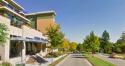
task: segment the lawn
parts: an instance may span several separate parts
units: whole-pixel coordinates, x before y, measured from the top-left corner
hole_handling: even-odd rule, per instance
[[[88,61],[94,66],[117,66],[113,64],[104,60],[98,58],[93,56],[94,55],[88,54],[84,54]]]
[[[9,66],[11,65],[7,65],[3,64],[5,65],[0,64],[0,66]]]
[[[0,65],[1,66],[12,66],[10,63],[6,62],[2,62]]]

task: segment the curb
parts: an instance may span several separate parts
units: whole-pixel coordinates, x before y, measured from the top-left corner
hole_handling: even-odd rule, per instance
[[[89,65],[89,66],[93,66],[89,61],[85,58],[86,63],[90,64]]]
[[[69,55],[56,65],[56,66],[60,66],[66,59],[69,59],[67,58],[71,55],[69,53]]]

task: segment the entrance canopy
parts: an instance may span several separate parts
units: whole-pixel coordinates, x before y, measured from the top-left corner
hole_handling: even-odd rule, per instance
[[[16,36],[12,35],[10,36],[10,40],[19,40],[23,41],[24,39],[24,38],[20,36]]]
[[[48,39],[39,38],[41,37],[37,37],[31,38],[27,37],[26,36],[25,41],[34,42],[43,43],[47,43],[46,39],[47,40]]]
[[[18,40],[31,42],[44,43],[48,43],[48,41],[49,40],[45,39],[38,37],[32,37],[34,38],[26,37],[24,38],[20,36],[14,36],[12,34],[10,40]]]

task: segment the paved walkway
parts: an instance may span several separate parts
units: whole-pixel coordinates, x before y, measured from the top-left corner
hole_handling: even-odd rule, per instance
[[[96,54],[95,56],[102,59],[112,63],[116,65],[117,66],[125,66],[125,60],[119,59],[108,58],[108,56],[100,54]]]
[[[93,66],[80,54],[71,54],[61,62],[55,66]]]
[[[65,54],[58,57],[54,58],[43,58],[49,62],[45,63],[44,63],[40,65],[38,63],[32,64],[26,64],[26,66],[47,66],[53,62],[54,62],[60,58],[66,56],[68,54]]]

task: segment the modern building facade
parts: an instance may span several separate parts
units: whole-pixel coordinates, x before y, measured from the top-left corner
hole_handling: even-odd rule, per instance
[[[53,11],[45,11],[43,12],[39,12],[26,14],[26,17],[30,20],[32,21],[30,23],[32,27],[38,30],[44,34],[45,36],[47,32],[47,29],[51,26],[55,25],[56,24],[55,19],[56,13]]]
[[[48,25],[48,22],[54,22],[54,20],[55,12],[42,14],[43,13],[31,14],[32,15],[38,15],[38,14],[43,17],[39,17],[41,18],[37,17],[37,18],[33,17],[33,19],[37,20],[33,25],[33,22],[31,27],[30,23],[33,21],[31,21],[25,17],[25,13],[24,15],[23,10],[25,8],[23,8],[15,2],[12,0],[1,0],[0,3],[0,23],[4,23],[8,28],[8,32],[7,30],[8,35],[8,39],[5,43],[1,43],[4,45],[0,45],[0,55],[1,59],[0,60],[5,61],[11,62],[12,64],[19,63],[22,61],[25,62],[26,60],[27,55],[32,55],[37,53],[41,53],[41,55],[45,56],[47,53],[47,49],[45,47],[47,43],[48,45],[48,38],[42,35],[44,34],[42,33],[45,29],[42,28],[47,26],[45,25]],[[30,13],[28,16],[29,17]],[[43,22],[44,24],[41,23]],[[43,15],[45,16],[42,16]],[[44,19],[45,18],[47,19]],[[34,25],[36,26],[33,26]]]

